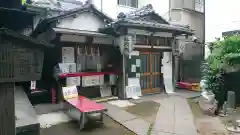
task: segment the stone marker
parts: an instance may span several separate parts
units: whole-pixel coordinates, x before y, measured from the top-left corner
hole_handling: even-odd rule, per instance
[[[235,109],[236,106],[235,103],[236,105],[235,100],[235,92],[231,91],[228,91],[227,99],[228,107],[228,108],[233,109]]]

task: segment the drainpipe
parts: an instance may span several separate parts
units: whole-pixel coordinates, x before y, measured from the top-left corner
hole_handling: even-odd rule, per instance
[[[103,12],[103,0],[101,0],[101,12]]]
[[[168,21],[171,22],[171,11],[172,9],[171,4],[171,0],[169,0],[169,4],[168,15],[169,16]]]

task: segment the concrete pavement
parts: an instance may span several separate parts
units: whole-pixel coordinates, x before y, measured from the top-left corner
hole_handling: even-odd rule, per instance
[[[55,125],[49,128],[45,128],[41,129],[41,135],[135,135],[135,134],[122,126],[118,123],[106,116],[104,116],[104,125],[102,125],[98,123],[93,123],[87,124],[85,129],[80,131],[79,129],[79,125],[77,122],[71,121],[67,123],[63,123],[61,124]]]
[[[192,112],[189,106],[187,101],[184,97],[174,94],[175,95],[159,98],[161,99],[155,98],[154,97],[155,102],[159,102],[161,105],[160,109],[158,111],[154,125],[151,132],[152,135],[197,135],[197,131],[195,126],[193,117]],[[149,126],[153,123],[150,123],[132,114],[121,108],[105,103],[105,107],[109,110],[106,114],[130,130],[139,135],[147,135],[149,128]]]
[[[161,101],[161,106],[158,112],[155,123],[154,124],[152,132],[152,135],[165,135],[163,134],[169,135],[167,134],[176,135],[197,135],[197,131],[195,126],[193,116],[190,108],[186,99],[178,96],[170,96],[169,98],[165,98],[165,99]]]
[[[147,122],[130,113],[129,113],[123,109],[107,103],[104,103],[105,107],[109,110],[106,112],[106,116],[107,115],[118,122],[119,123],[127,128],[133,132],[138,135],[146,135],[148,131],[150,125],[151,124]]]

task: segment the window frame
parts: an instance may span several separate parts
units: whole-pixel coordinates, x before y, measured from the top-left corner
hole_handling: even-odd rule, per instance
[[[117,3],[118,5],[132,8],[138,8],[138,0],[118,0]],[[129,6],[129,2],[130,3],[134,1],[136,1],[135,5],[136,3],[136,7],[135,7],[130,4]],[[124,1],[126,3],[122,4],[120,3],[124,3],[120,1]],[[125,4],[125,5],[124,6],[124,4]]]

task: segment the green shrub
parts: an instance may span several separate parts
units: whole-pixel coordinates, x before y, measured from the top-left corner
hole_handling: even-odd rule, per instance
[[[202,79],[206,80],[207,88],[207,90],[211,90],[215,95],[216,99],[219,103],[219,107],[220,106],[222,105],[224,101],[224,97],[226,93],[226,88],[225,90],[223,75],[231,69],[240,69],[239,67],[240,61],[240,36],[233,36],[231,37],[227,37],[223,39],[225,40],[219,40],[212,43],[208,46],[211,51],[211,53],[208,58],[204,61],[201,68],[202,72]]]

